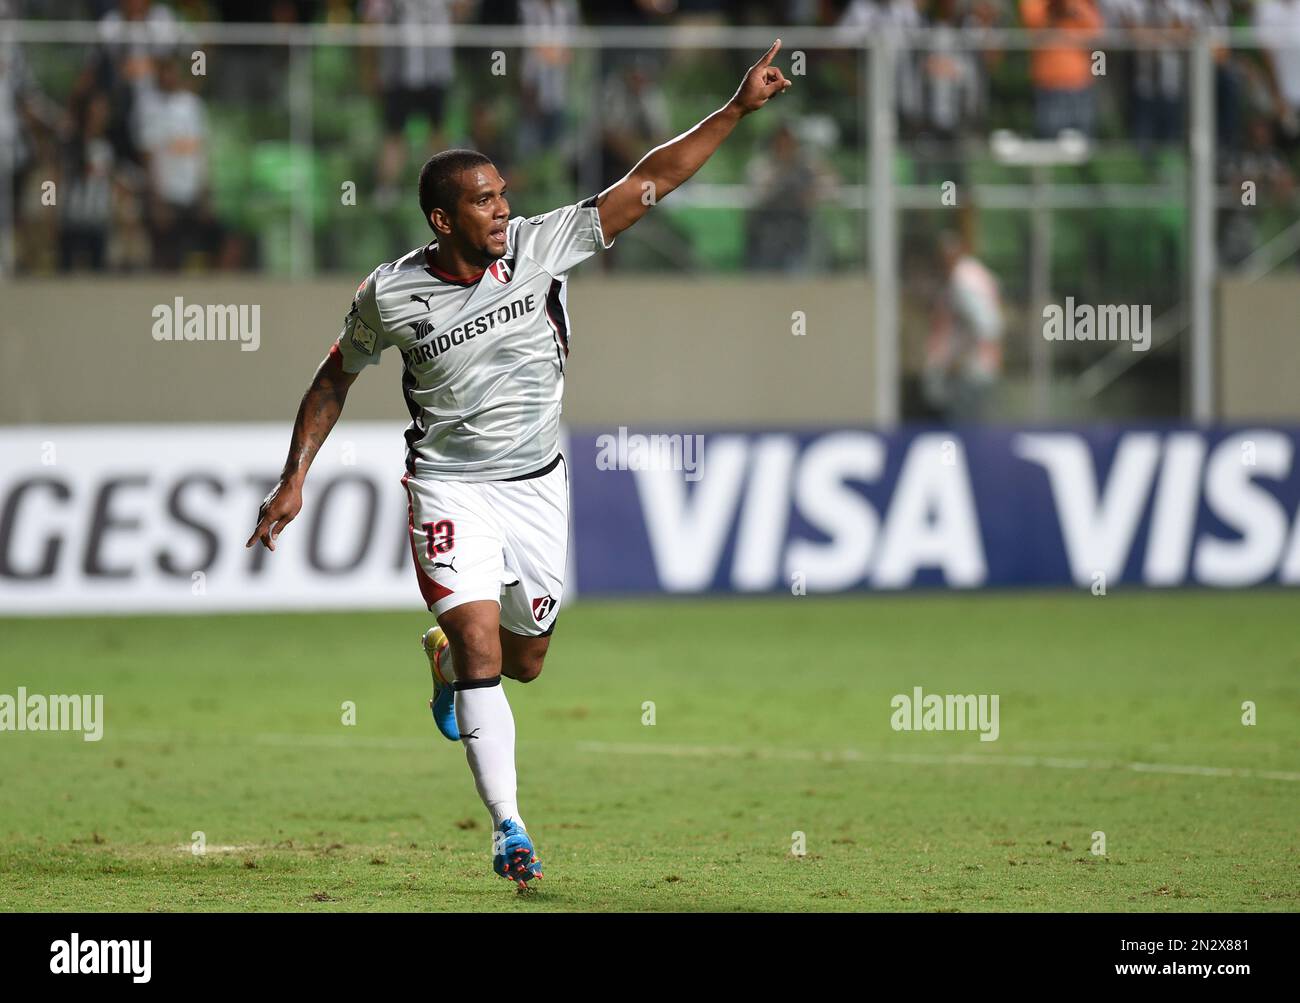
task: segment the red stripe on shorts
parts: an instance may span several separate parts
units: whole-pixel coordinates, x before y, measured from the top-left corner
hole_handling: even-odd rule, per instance
[[[410,545],[420,590],[428,608],[432,610],[435,604],[448,596],[452,595],[454,591],[433,580],[424,570],[419,560],[414,531],[414,504],[413,493],[408,484],[409,475],[403,475],[402,482],[408,493],[408,525]]]

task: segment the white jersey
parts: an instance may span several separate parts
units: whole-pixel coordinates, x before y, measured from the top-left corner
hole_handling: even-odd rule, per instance
[[[570,336],[565,282],[569,269],[606,247],[594,198],[529,219],[515,217],[508,222],[506,254],[473,280],[460,280],[433,268],[434,241],[374,270],[358,289],[336,345],[344,370],[352,374],[378,362],[384,349],[396,346],[403,360],[402,390],[412,421],[406,432],[408,474],[436,480],[486,481],[522,478],[546,468],[557,457],[563,383]]]

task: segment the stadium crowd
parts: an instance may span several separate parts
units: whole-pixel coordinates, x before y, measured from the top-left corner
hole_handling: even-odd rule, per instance
[[[19,228],[37,213],[44,179],[59,181],[56,253],[26,256],[26,270],[232,268],[258,266],[256,242],[213,201],[212,117],[223,103],[286,101],[283,83],[262,59],[238,80],[219,85],[189,73],[186,23],[232,22],[522,25],[540,30],[580,25],[815,24],[865,36],[929,26],[934,31],[927,49],[899,50],[896,85],[900,137],[915,148],[917,181],[961,176],[968,144],[988,136],[993,107],[1020,93],[1029,98],[1024,130],[1048,137],[1070,128],[1091,136],[1103,133],[1093,39],[1106,28],[1121,27],[1153,40],[1185,41],[1201,26],[1254,25],[1266,30],[1300,28],[1300,0],[707,0],[173,0],[0,1],[0,18],[97,20],[100,38],[61,93],[42,79],[22,45],[0,40],[0,173]],[[671,56],[610,52],[593,80],[577,77],[573,50],[541,42],[525,51],[507,129],[500,102],[461,94],[466,111],[453,122],[449,109],[463,53],[413,43],[347,54],[356,79],[375,106],[379,138],[365,179],[380,211],[402,205],[404,181],[426,150],[453,144],[476,146],[519,174],[560,149],[568,188],[585,191],[620,177],[645,149],[673,133],[665,80],[677,69]],[[809,99],[825,98],[834,128],[818,134],[787,120],[763,138],[736,174],[752,191],[747,266],[755,268],[817,265],[808,252],[808,223],[816,200],[833,190],[838,178],[830,152],[862,141],[857,94],[844,95],[847,75],[833,73],[808,79]],[[1300,48],[1278,45],[1255,51],[1221,48],[1214,51],[1219,163],[1225,185],[1248,176],[1287,200],[1293,193],[1300,142]],[[1150,157],[1184,139],[1189,78],[1187,57],[1173,48],[1109,52],[1112,133]],[[1017,63],[1012,52],[958,47],[957,36],[991,27],[1023,27],[1044,33],[1044,41]],[[595,87],[603,113],[593,125],[574,109],[594,104],[581,91]],[[1253,237],[1227,219],[1224,240],[1247,249]],[[146,26],[146,38],[122,33],[132,21]],[[827,58],[829,66],[856,58],[842,51]]]

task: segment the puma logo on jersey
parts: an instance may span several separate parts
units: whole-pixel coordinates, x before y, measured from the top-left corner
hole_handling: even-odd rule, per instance
[[[475,739],[478,737],[477,733],[480,729],[476,727],[472,732],[466,733],[462,733],[459,737],[463,740],[470,740]]]
[[[428,296],[422,297],[415,294],[410,294],[410,299],[421,303],[427,310],[431,309],[430,302],[432,298],[433,294],[429,294]]]
[[[433,562],[431,567],[435,569],[440,568],[448,568],[454,573],[458,573],[454,567],[454,556],[450,562]]]

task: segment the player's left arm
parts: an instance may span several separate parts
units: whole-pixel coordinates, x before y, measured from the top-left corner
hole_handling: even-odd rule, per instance
[[[771,98],[789,87],[790,83],[772,63],[782,43],[778,38],[769,50],[747,72],[734,96],[721,108],[681,135],[647,153],[624,178],[601,193],[596,200],[603,235],[607,243],[643,216],[651,206],[685,182],[709,159],[744,116],[762,107]]]

